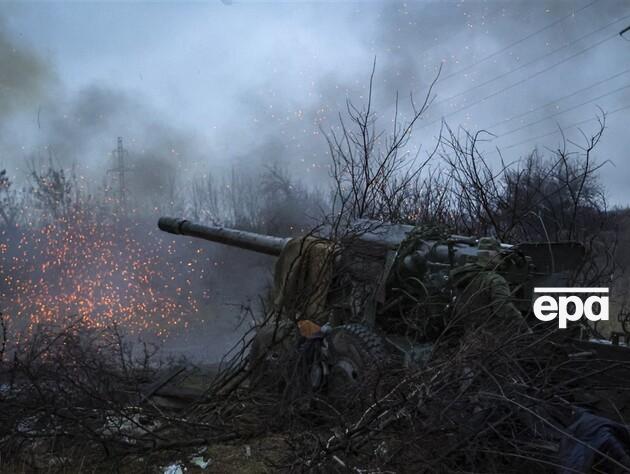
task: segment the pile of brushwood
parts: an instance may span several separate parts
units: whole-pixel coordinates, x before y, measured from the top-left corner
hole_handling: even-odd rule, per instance
[[[447,333],[438,340],[428,364],[413,368],[382,360],[380,377],[349,405],[328,399],[325,388],[312,390],[308,370],[320,340],[294,339],[285,359],[276,362],[275,383],[251,384],[253,366],[247,359],[252,334],[248,334],[214,375],[170,362],[160,363],[150,345],[130,346],[115,328],[104,330],[87,329],[79,319],[63,327],[41,327],[19,348],[2,345],[0,400],[0,470],[23,472],[73,472],[88,465],[90,471],[152,472],[169,459],[180,459],[216,445],[244,445],[270,436],[282,440],[282,448],[260,461],[269,472],[534,472],[630,472],[627,418],[630,411],[630,361],[594,353],[557,330],[539,330],[498,334],[481,326],[452,338]],[[181,382],[197,376],[195,390]]]

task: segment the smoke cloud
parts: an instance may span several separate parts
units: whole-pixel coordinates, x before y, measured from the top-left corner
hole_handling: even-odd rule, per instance
[[[328,155],[321,131],[337,125],[337,112],[344,111],[348,98],[360,104],[365,100],[372,61],[376,59],[374,106],[384,130],[391,126],[395,94],[399,92],[402,117],[409,113],[408,93],[420,100],[442,66],[435,103],[421,124],[410,147],[432,147],[443,116],[451,126],[490,130],[496,137],[486,145],[491,157],[495,147],[509,147],[508,160],[518,159],[536,146],[558,146],[560,134],[538,140],[537,136],[596,116],[598,105],[609,111],[630,103],[628,89],[511,134],[505,132],[620,87],[628,77],[621,76],[563,102],[557,99],[621,71],[629,46],[621,39],[611,40],[583,54],[576,53],[624,27],[622,1],[600,2],[421,2],[393,4],[386,2],[304,4],[300,2],[271,5],[248,1],[210,4],[47,4],[39,6],[10,4],[3,7],[6,28],[0,33],[0,59],[9,66],[0,71],[1,163],[19,170],[28,156],[53,157],[62,164],[77,163],[96,176],[112,166],[110,154],[117,136],[123,136],[137,173],[133,186],[150,194],[164,192],[175,174],[182,182],[198,173],[235,166],[253,168],[273,162],[284,163],[299,177],[319,184],[328,178]],[[630,171],[625,164],[622,127],[628,111],[609,116],[609,128],[599,150],[599,160],[613,159],[617,168],[605,167],[604,178],[614,202],[624,203],[623,184]],[[574,53],[575,57],[535,77],[527,78]],[[538,107],[537,113],[512,121],[508,118]],[[580,139],[577,127],[566,131],[570,139]],[[587,131],[597,125],[594,121],[583,126]],[[540,57],[530,66],[509,72]]]
[[[2,30],[3,23],[0,18],[0,62],[1,66],[0,71],[0,119],[4,119],[12,113],[25,107],[33,106],[44,95],[51,83],[55,81],[55,76],[50,66],[35,52],[24,47],[7,36],[6,32]]]

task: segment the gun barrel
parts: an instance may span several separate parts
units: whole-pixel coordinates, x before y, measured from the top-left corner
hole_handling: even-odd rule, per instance
[[[239,230],[216,226],[206,226],[193,223],[183,219],[168,217],[161,217],[158,222],[159,229],[166,232],[178,235],[186,235],[248,250],[278,257],[289,239],[278,237],[265,235]]]

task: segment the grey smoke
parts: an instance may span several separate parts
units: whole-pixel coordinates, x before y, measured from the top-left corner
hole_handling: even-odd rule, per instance
[[[17,110],[36,104],[38,99],[43,96],[47,88],[55,79],[52,69],[36,52],[10,39],[2,28],[4,22],[0,21],[0,120]]]
[[[402,116],[409,113],[407,98],[410,92],[420,99],[442,63],[442,78],[436,89],[438,103],[428,112],[411,146],[432,146],[438,126],[424,126],[446,115],[450,125],[479,129],[555,99],[623,69],[630,47],[622,40],[609,42],[536,78],[458,114],[453,111],[533,73],[557,59],[583,48],[615,30],[616,26],[567,48],[559,54],[452,101],[444,100],[546,53],[627,14],[623,0],[600,2],[580,12],[589,0],[554,2],[427,2],[279,3],[239,2],[232,4],[84,4],[2,5],[7,27],[0,39],[0,58],[15,47],[21,52],[20,65],[2,83],[24,86],[24,91],[9,99],[0,96],[4,130],[0,164],[10,161],[17,169],[25,155],[50,151],[63,163],[78,162],[97,173],[108,167],[107,154],[115,145],[115,137],[122,134],[140,172],[135,185],[150,192],[162,192],[173,172],[183,175],[233,166],[256,167],[274,161],[285,163],[300,178],[319,183],[328,176],[326,146],[319,130],[335,126],[337,113],[344,110],[348,98],[360,103],[365,97],[372,61],[376,58],[374,102],[382,127],[389,127],[395,93],[399,92]],[[602,171],[614,202],[628,203],[624,190],[630,168],[626,165],[624,131],[628,111],[611,116],[597,159],[616,162]],[[503,138],[504,131],[558,110],[553,103],[548,108],[517,123],[491,129],[499,137],[486,145],[489,152],[546,132],[596,115],[596,103]],[[573,11],[574,16],[498,56],[458,75],[454,73]],[[558,135],[511,149],[506,159],[514,161],[537,145],[557,147]],[[630,95],[621,93],[598,103],[607,111],[630,103]],[[557,107],[563,108],[619,86],[624,78]],[[579,139],[578,130],[569,130],[568,138]],[[587,131],[596,126],[594,121],[584,126]]]

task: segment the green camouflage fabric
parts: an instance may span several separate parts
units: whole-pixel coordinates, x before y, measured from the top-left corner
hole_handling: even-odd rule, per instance
[[[521,313],[515,305],[508,282],[500,273],[498,268],[501,264],[496,264],[492,259],[487,262],[476,262],[467,264],[452,270],[449,275],[455,299],[450,317],[450,324],[463,325],[467,327],[486,327],[498,331],[528,331],[528,327]]]

